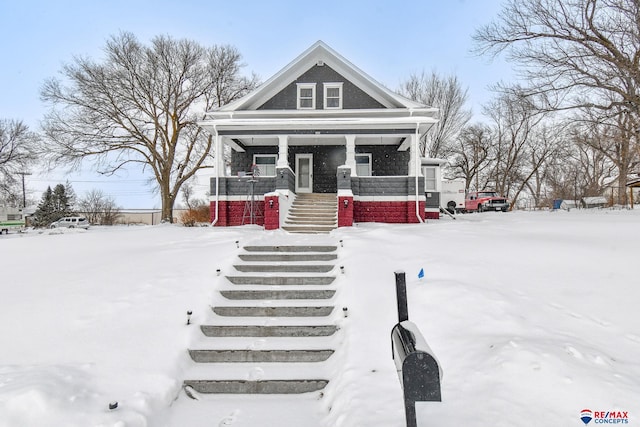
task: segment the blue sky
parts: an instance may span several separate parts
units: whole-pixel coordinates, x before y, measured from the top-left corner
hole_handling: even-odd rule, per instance
[[[475,57],[470,52],[472,45],[471,36],[476,28],[491,21],[499,13],[501,0],[450,0],[342,1],[328,0],[315,4],[296,1],[235,1],[207,0],[155,1],[0,0],[0,58],[0,119],[21,119],[36,131],[46,108],[39,99],[40,88],[46,79],[57,76],[63,65],[79,55],[100,59],[106,39],[121,31],[129,31],[145,42],[160,34],[195,40],[202,44],[231,44],[238,48],[244,59],[246,73],[255,72],[265,81],[318,40],[322,40],[376,80],[394,90],[412,73],[435,70],[442,74],[456,74],[463,85],[469,89],[470,105],[477,116],[481,105],[491,98],[487,85],[513,78],[510,69],[504,62]],[[114,196],[123,208],[150,208],[159,206],[158,198],[144,182],[144,177],[134,170],[116,180],[95,176],[90,173],[67,175],[61,170],[28,177],[27,185],[36,200],[47,186],[69,179],[79,196],[89,189],[98,188]],[[206,182],[198,184],[205,189]]]

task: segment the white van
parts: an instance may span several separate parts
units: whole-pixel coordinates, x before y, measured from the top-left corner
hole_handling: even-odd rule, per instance
[[[59,228],[80,228],[89,229],[89,223],[86,218],[82,217],[76,216],[74,217],[64,217],[50,224],[50,229]]]

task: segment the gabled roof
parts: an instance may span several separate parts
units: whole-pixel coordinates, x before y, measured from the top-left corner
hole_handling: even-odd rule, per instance
[[[290,84],[306,71],[318,64],[326,64],[387,108],[414,109],[426,108],[426,106],[397,94],[386,88],[335,51],[322,41],[318,41],[281,70],[252,92],[237,100],[219,108],[213,111],[226,112],[248,110],[255,110]]]

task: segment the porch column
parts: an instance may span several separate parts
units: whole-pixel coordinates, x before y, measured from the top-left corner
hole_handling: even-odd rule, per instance
[[[223,137],[219,135],[216,135],[214,144],[215,150],[214,164],[215,174],[216,177],[221,177],[225,176],[226,172],[224,157],[224,148]]]
[[[410,158],[408,166],[408,176],[422,176],[422,172],[421,167],[419,151],[419,137],[415,134],[410,135],[411,140],[410,151]]]
[[[288,135],[278,135],[279,145],[278,158],[276,168],[289,168],[288,155]]]
[[[356,170],[355,151],[355,143],[356,135],[345,135],[346,145],[346,160],[345,165],[351,169],[351,176],[357,176]]]

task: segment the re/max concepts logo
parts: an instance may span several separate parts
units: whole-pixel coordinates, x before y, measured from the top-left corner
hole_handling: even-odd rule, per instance
[[[590,423],[593,419],[594,424],[628,424],[629,420],[627,411],[592,411],[589,409],[583,409],[580,414],[580,418],[584,423],[586,425]]]

